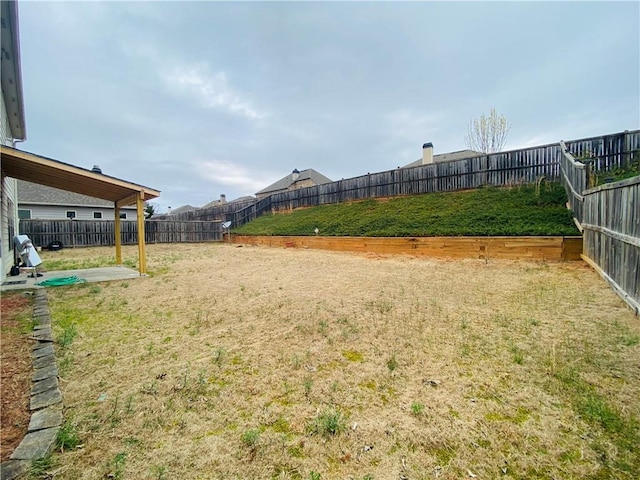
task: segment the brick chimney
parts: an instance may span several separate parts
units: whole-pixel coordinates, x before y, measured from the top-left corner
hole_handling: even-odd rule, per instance
[[[294,183],[299,177],[300,175],[300,172],[296,169],[294,169],[292,173],[292,179]]]
[[[225,204],[227,203],[226,199],[226,195],[224,194],[220,194],[220,201],[219,199],[220,204]]]
[[[422,164],[425,165],[429,164],[433,164],[433,144],[431,142],[423,144],[423,151]]]

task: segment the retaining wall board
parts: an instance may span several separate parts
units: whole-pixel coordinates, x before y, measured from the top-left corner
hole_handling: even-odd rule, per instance
[[[580,260],[576,255],[565,254],[564,243],[573,242],[572,250],[577,249],[578,242],[572,237],[406,237],[332,237],[310,236],[248,236],[234,235],[233,242],[237,244],[258,245],[273,247],[322,249],[327,250],[385,254],[401,254],[417,256],[441,258],[516,259],[551,261]]]

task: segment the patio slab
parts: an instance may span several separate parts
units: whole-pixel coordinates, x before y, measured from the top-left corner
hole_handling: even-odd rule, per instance
[[[94,268],[72,270],[52,271],[44,272],[41,277],[33,278],[27,272],[14,277],[9,276],[4,279],[5,282],[26,281],[24,283],[0,286],[0,291],[30,290],[44,288],[46,287],[37,285],[37,283],[54,278],[61,278],[75,276],[90,283],[107,281],[128,280],[142,277],[139,272],[130,268],[121,266]]]

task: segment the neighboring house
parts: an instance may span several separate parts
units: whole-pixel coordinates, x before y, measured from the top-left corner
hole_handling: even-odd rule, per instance
[[[18,180],[17,184],[18,204],[18,214],[20,219],[61,220],[65,219],[78,220],[114,220],[114,207],[113,202],[30,182]],[[120,208],[120,219],[125,220],[136,220],[136,206],[128,206]]]
[[[7,146],[14,147],[16,142],[26,140],[25,114],[23,98],[20,53],[18,31],[18,15],[16,2],[1,1],[1,62],[0,71],[2,92],[1,99],[0,144]],[[5,175],[1,167],[0,159],[0,188],[1,204],[0,217],[1,231],[0,254],[0,265],[2,269],[2,277],[9,271],[14,262],[14,251],[13,238],[17,233],[18,218],[17,207],[17,193],[16,180]]]
[[[225,204],[227,204],[226,195],[224,194],[220,194],[220,198],[216,200],[214,200],[208,203],[201,207],[199,208],[208,208]]]
[[[182,206],[177,208],[170,211],[171,215],[176,214],[184,213],[196,210],[197,208],[190,205],[184,205]]]
[[[294,169],[292,173],[256,193],[256,196],[258,200],[266,197],[272,194],[302,188],[333,182],[332,180],[316,171],[312,169],[308,169],[301,171]]]
[[[225,200],[227,195],[221,194],[220,199],[207,203],[200,209],[204,209],[224,205],[244,204],[248,204],[256,200],[255,197],[249,195],[240,197],[230,201]]]
[[[433,143],[425,143],[423,146],[423,157],[402,167],[403,168],[407,168],[420,166],[435,163],[465,159],[484,155],[483,153],[468,149],[464,150],[440,154],[434,155],[433,152]]]

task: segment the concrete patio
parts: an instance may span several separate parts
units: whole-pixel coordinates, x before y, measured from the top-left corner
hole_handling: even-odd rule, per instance
[[[29,290],[45,288],[44,286],[37,285],[37,283],[55,278],[62,278],[75,276],[89,283],[109,281],[128,280],[142,277],[138,271],[122,266],[116,266],[112,267],[92,268],[84,269],[53,271],[41,272],[42,276],[33,279],[30,273],[22,273],[16,276],[6,276],[0,287],[0,292],[20,290]]]

